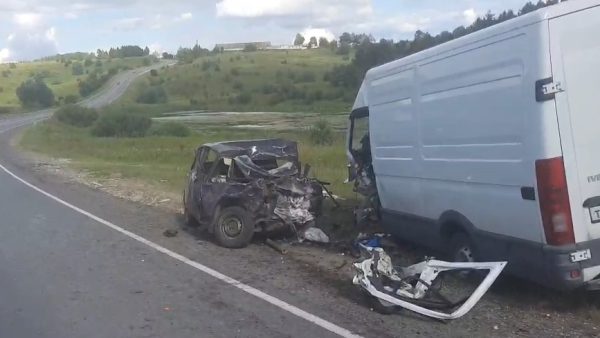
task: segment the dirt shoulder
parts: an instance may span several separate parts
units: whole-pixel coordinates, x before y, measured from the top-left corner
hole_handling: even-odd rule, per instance
[[[103,179],[96,178],[84,171],[77,170],[69,159],[54,159],[38,154],[14,151],[19,137],[10,139],[10,147],[0,141],[1,157],[43,187],[87,210],[113,221],[129,230],[234,277],[366,336],[435,336],[454,337],[471,335],[504,337],[511,336],[600,336],[600,313],[590,295],[584,293],[562,294],[544,289],[530,283],[508,277],[501,278],[468,315],[459,320],[444,324],[404,312],[388,317],[375,313],[368,308],[362,296],[351,283],[351,265],[354,259],[348,255],[343,243],[333,247],[313,245],[287,245],[288,254],[281,255],[258,241],[246,249],[234,251],[221,248],[212,243],[210,236],[196,230],[183,227],[180,220],[179,194],[161,192],[151,185],[116,175]],[[412,246],[399,247],[400,254],[410,260],[425,254]],[[179,230],[175,238],[162,236],[166,229]]]

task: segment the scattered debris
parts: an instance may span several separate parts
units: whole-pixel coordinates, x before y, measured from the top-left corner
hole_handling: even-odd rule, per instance
[[[303,240],[319,243],[330,243],[330,240],[328,235],[322,230],[318,228],[314,227],[310,227],[303,232],[301,236]]]
[[[354,264],[355,272],[353,283],[359,286],[371,295],[382,309],[386,312],[396,307],[400,307],[423,315],[442,320],[450,320],[460,318],[472,309],[491,286],[508,262],[470,263],[453,263],[436,260],[427,260],[409,267],[395,268],[392,263],[391,257],[381,248],[362,246],[365,250],[371,254],[370,258]],[[464,271],[489,270],[488,274],[470,296],[458,301],[453,302],[446,298],[435,285],[435,281],[440,273],[448,271]],[[446,310],[452,312],[444,312],[440,310]]]
[[[266,239],[265,243],[270,247],[277,251],[281,254],[283,255],[287,254],[287,250],[283,248],[280,244],[270,239]]]
[[[171,200],[171,199],[163,199],[161,200],[157,203],[162,203],[160,204],[165,203],[172,201]]]
[[[178,230],[172,229],[168,229],[163,232],[163,235],[170,238],[175,237],[178,235]]]

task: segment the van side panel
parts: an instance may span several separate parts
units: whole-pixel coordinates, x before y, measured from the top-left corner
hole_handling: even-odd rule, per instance
[[[534,187],[535,178],[526,138],[530,131],[526,114],[536,110],[536,103],[532,96],[532,81],[526,81],[526,70],[534,62],[526,52],[530,49],[528,36],[524,31],[518,31],[489,44],[419,66],[419,82],[421,86],[420,108],[421,132],[422,190],[425,217],[435,218],[447,209],[460,210],[478,229],[499,234],[540,242],[544,235],[540,232],[537,205],[524,200],[521,196],[521,187]]]
[[[535,159],[562,156],[554,106],[539,104],[535,99],[535,82],[550,75],[547,23],[538,23],[457,48],[417,63],[397,68],[398,72],[379,77],[372,76],[368,82],[368,89],[374,168],[383,209],[436,221],[448,210],[460,212],[479,230],[542,244],[545,241],[538,204],[535,200],[525,200],[520,192],[522,187],[535,188]]]

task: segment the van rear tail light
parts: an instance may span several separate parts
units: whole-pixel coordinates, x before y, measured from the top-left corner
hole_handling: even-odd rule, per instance
[[[546,239],[548,244],[558,246],[571,244],[575,244],[573,225],[566,178],[563,159],[562,157],[555,158],[536,161],[536,172],[541,213]]]

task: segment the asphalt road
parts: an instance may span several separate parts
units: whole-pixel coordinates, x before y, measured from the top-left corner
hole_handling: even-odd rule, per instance
[[[4,171],[0,171],[0,337],[263,337],[286,336],[320,337],[336,335],[319,326],[200,271],[133,238],[127,236],[28,187]],[[98,108],[117,99],[134,79],[149,69],[135,70],[118,75],[103,89],[102,93],[86,100],[85,105]],[[47,110],[20,116],[0,119],[0,133],[7,133],[21,126],[50,117],[51,111]]]

